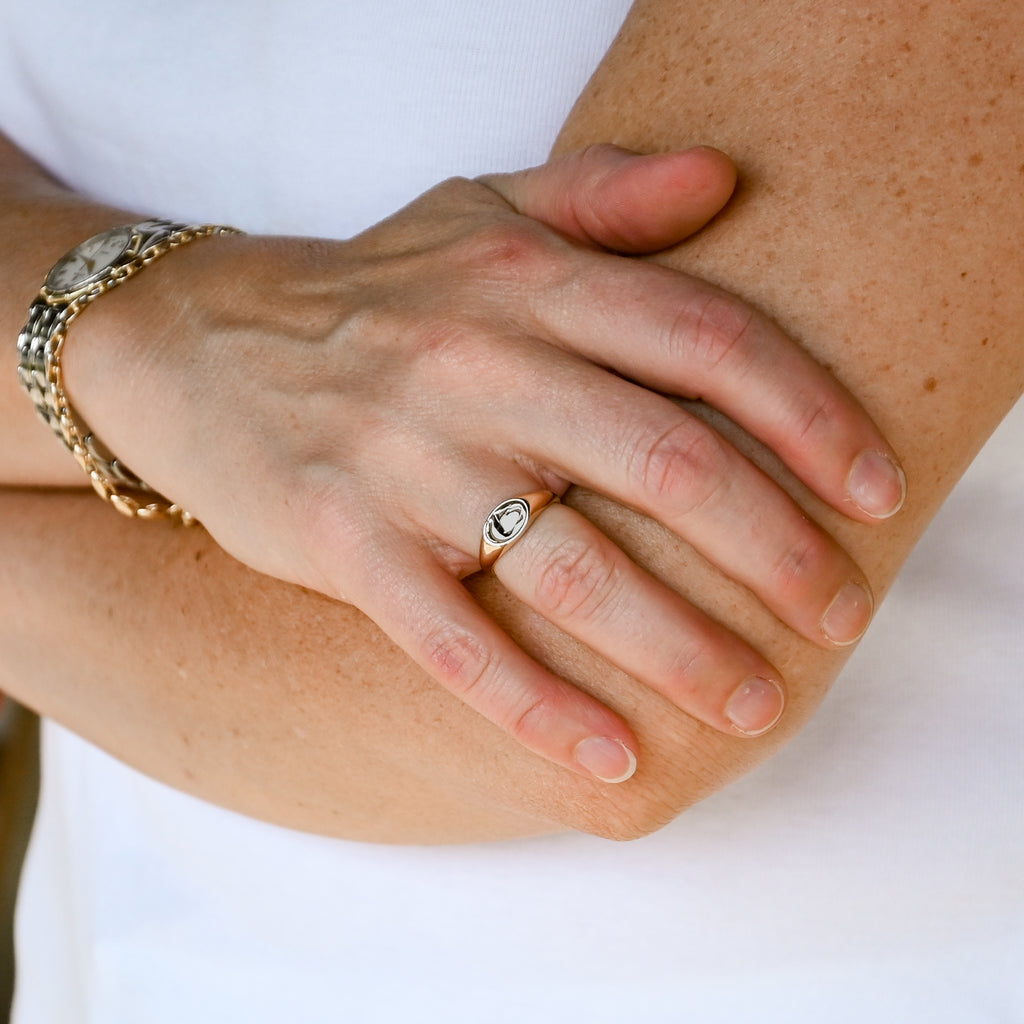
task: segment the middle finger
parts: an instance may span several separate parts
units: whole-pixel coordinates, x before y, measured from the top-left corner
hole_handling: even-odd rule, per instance
[[[557,503],[538,516],[521,539],[499,556],[493,571],[517,598],[615,665],[657,691],[687,713],[726,733],[755,737],[768,731],[783,714],[784,696],[779,673],[754,650],[634,564],[614,543],[576,511]]]
[[[518,412],[525,397],[513,387],[506,390],[506,401],[496,396],[488,414],[493,436],[515,437],[520,450],[535,463],[653,517],[685,539],[728,576],[748,587],[779,619],[815,643],[827,647],[848,645],[863,635],[874,605],[864,574],[832,538],[808,518],[788,494],[707,424],[670,401],[572,356],[551,359],[549,346],[535,355],[545,370],[524,370],[517,379],[530,381],[533,414],[526,423]]]

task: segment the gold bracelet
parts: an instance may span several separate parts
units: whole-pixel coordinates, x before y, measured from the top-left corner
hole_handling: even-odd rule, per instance
[[[66,396],[61,359],[69,325],[96,299],[169,252],[199,238],[241,233],[236,228],[214,225],[199,226],[152,220],[97,234],[66,254],[50,271],[19,336],[19,377],[40,415],[69,450],[86,473],[97,493],[127,517],[151,520],[168,520],[192,526],[196,519],[181,506],[165,498],[119,461],[75,413]]]

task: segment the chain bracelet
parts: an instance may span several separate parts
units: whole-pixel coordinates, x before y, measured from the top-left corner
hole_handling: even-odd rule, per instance
[[[110,272],[107,276],[62,308],[37,301],[19,343],[22,359],[19,375],[41,418],[47,422],[68,448],[89,478],[96,493],[126,517],[177,522],[187,526],[197,521],[187,510],[163,497],[117,459],[77,417],[68,400],[64,385],[62,358],[68,328],[93,301],[130,278],[151,263],[177,248],[201,238],[240,233],[237,229],[219,225],[175,226],[173,231]]]

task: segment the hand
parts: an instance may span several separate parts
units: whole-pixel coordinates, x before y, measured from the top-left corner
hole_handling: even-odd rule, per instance
[[[658,518],[754,593],[785,623],[822,645],[850,643],[866,628],[872,604],[862,572],[783,492],[712,430],[656,391],[706,401],[768,445],[824,500],[864,523],[892,515],[902,501],[903,484],[887,442],[848,394],[773,325],[722,292],[698,280],[601,250],[649,251],[677,242],[715,213],[732,190],[733,168],[709,149],[641,158],[602,146],[521,174],[444,184],[350,242],[250,237],[203,242],[151,268],[81,318],[64,362],[71,398],[97,432],[143,478],[198,516],[222,548],[254,568],[357,605],[433,676],[536,752],[564,766],[612,781],[631,774],[637,742],[620,717],[536,664],[482,612],[457,580],[477,570],[481,524],[504,497],[580,483]],[[782,677],[761,656],[631,563],[593,526],[565,505],[553,505],[494,569],[513,594],[691,714],[735,736],[764,733],[782,713]],[[127,374],[134,384],[128,400],[110,391]],[[141,350],[123,342],[128,331],[151,341]]]

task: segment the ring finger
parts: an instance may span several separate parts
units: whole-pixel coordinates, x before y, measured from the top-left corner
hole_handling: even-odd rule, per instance
[[[493,567],[498,578],[517,598],[627,673],[662,694],[680,709],[717,729],[734,735],[757,736],[769,730],[781,716],[785,699],[780,674],[753,649],[643,571],[589,521],[567,506],[555,503],[536,516],[516,542],[502,551]]]
[[[537,466],[548,466],[562,479],[570,479],[653,517],[688,542],[729,577],[749,588],[781,621],[822,647],[846,646],[859,638],[868,625],[874,603],[862,572],[837,543],[806,516],[787,493],[710,426],[667,399],[590,365],[549,360],[546,376],[521,375],[534,382],[537,415],[525,427],[514,414],[515,404],[496,399],[491,408],[491,423],[496,437],[519,431],[519,443]]]

